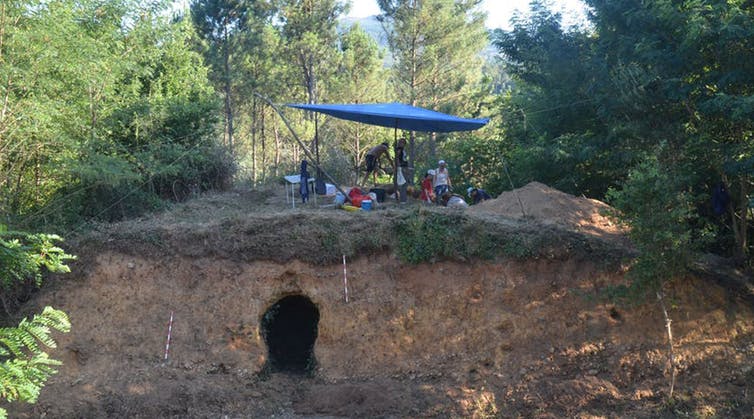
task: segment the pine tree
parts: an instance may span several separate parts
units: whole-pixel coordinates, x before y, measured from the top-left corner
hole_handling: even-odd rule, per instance
[[[399,99],[415,106],[421,106],[443,112],[469,115],[475,108],[472,99],[481,79],[482,59],[481,53],[487,45],[488,36],[484,26],[484,14],[479,7],[481,0],[377,0],[382,13],[379,18],[383,25],[394,61],[394,79]],[[413,134],[409,144],[409,157],[413,164],[416,153]],[[428,153],[433,161],[436,152],[434,137],[430,137]]]

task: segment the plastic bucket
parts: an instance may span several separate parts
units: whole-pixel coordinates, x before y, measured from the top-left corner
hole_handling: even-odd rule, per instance
[[[372,201],[370,200],[364,200],[361,202],[361,206],[362,210],[368,211],[372,209]]]

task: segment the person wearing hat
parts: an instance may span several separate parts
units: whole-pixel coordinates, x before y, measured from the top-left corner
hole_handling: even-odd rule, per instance
[[[440,197],[451,190],[452,186],[448,170],[446,166],[446,162],[443,160],[439,160],[437,169],[435,169],[435,174],[433,178],[433,183],[435,195],[436,197]]]
[[[384,155],[387,159],[391,167],[393,164],[388,151],[388,142],[384,142],[372,148],[367,152],[365,157],[366,163],[366,172],[362,184],[366,184],[368,178],[370,173],[373,175],[373,183],[376,184],[376,171],[378,163],[380,157]]]
[[[479,204],[478,203],[492,198],[487,192],[482,189],[473,187],[469,187],[467,190],[467,196],[472,199],[471,205]]]

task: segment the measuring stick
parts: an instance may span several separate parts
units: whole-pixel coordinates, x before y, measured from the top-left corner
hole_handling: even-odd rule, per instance
[[[343,256],[343,264],[344,282],[345,302],[348,303],[348,290],[347,277],[346,262],[346,258],[344,254]]]
[[[167,340],[165,349],[164,360],[166,361],[168,360],[168,356],[171,337],[172,330],[173,316],[173,311],[171,311],[170,316],[170,318],[168,328]]]

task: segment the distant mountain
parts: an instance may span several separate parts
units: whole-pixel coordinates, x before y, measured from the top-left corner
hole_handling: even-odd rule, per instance
[[[339,20],[339,25],[338,30],[342,32],[346,31],[357,22],[361,28],[377,42],[380,48],[385,50],[385,66],[389,68],[392,64],[392,58],[390,54],[386,36],[381,24],[377,19],[376,15],[367,17],[359,18],[346,17]],[[490,44],[480,53],[486,61],[494,62],[500,53]]]
[[[387,50],[388,46],[386,37],[380,22],[377,20],[377,16],[368,16],[370,17],[354,18],[346,17],[339,20],[339,31],[345,31],[356,23],[358,23],[363,30],[374,39],[376,40],[380,48]]]

